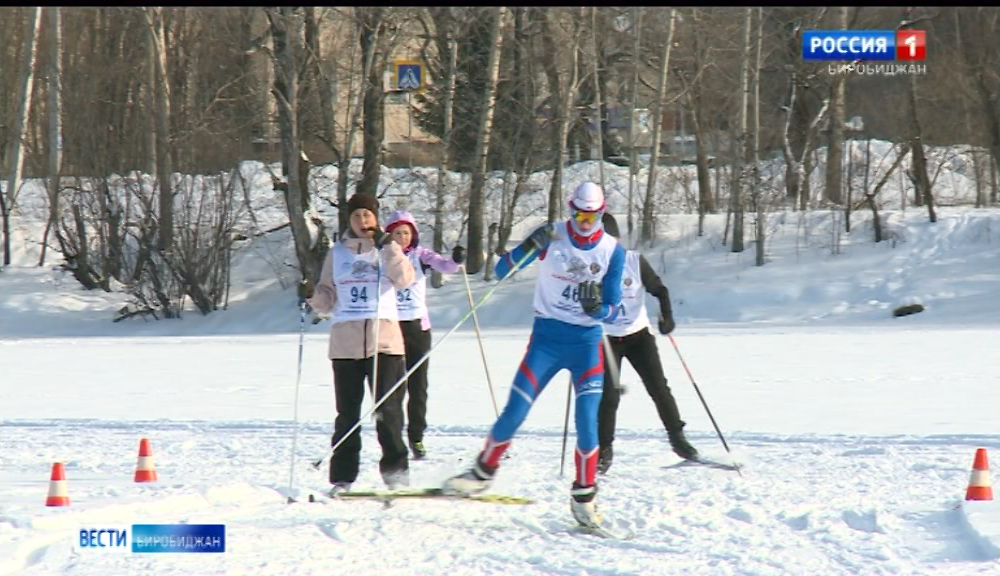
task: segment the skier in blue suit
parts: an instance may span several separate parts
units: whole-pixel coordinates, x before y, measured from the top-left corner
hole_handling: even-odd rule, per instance
[[[602,395],[604,360],[602,323],[613,322],[617,316],[622,293],[622,280],[625,252],[615,239],[603,231],[602,224],[605,202],[603,190],[596,183],[584,182],[574,192],[569,202],[571,219],[538,228],[515,249],[505,254],[496,265],[496,276],[505,277],[521,259],[521,269],[537,259],[541,262],[534,295],[535,319],[527,350],[513,383],[507,404],[491,430],[485,445],[471,469],[444,482],[444,491],[460,494],[476,494],[488,488],[515,433],[525,419],[533,403],[552,378],[562,369],[570,369],[576,398],[575,421],[577,440],[575,455],[576,476],[571,489],[571,510],[578,523],[587,526],[599,526],[601,518],[596,509],[598,448],[597,415]]]

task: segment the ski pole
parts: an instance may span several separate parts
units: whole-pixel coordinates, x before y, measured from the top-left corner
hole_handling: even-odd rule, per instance
[[[620,381],[620,377],[621,373],[617,361],[610,343],[608,335],[605,332],[602,337],[605,356],[612,372],[611,377],[613,386],[618,390],[620,394],[626,394],[625,386]]]
[[[290,471],[288,491],[288,504],[296,502],[291,492],[294,488],[294,479],[295,457],[297,446],[297,439],[299,427],[298,420],[299,394],[303,360],[303,349],[305,328],[306,308],[306,302],[304,297],[299,301],[300,313],[300,328],[298,348],[298,355],[297,374],[294,397],[293,422],[293,438],[290,462]]]
[[[484,346],[477,315],[473,311],[472,316],[486,376],[487,382],[496,416],[499,418],[499,411],[495,393],[492,383]],[[465,283],[470,308],[474,307],[474,302],[470,284],[468,278],[464,264],[460,265],[460,267]]]
[[[375,315],[374,338],[375,348],[373,356],[373,366],[371,376],[369,383],[373,399],[377,399],[378,383],[378,377],[379,335],[380,321],[379,317],[381,293],[381,254],[380,250],[376,250],[376,285],[375,307],[376,311]],[[373,422],[377,420],[377,415],[373,410]]]
[[[564,424],[564,431],[562,440],[562,444],[560,468],[560,478],[564,477],[564,468],[566,456],[566,450],[568,434],[569,414],[571,402],[573,385],[573,380],[571,375],[569,382],[569,385],[567,391],[567,397]]]
[[[370,408],[369,415],[378,409],[408,378],[415,371],[428,359],[435,349],[456,331],[466,321],[471,317],[475,310],[484,304],[489,298],[503,283],[507,279],[520,269],[521,265],[537,252],[537,247],[532,247],[510,270],[506,275],[502,278],[457,322],[453,328],[440,339],[409,369],[403,375],[387,393]],[[360,427],[364,418],[361,418],[333,445],[328,449],[324,455],[313,463],[314,469],[319,469],[325,460],[356,430]]]
[[[710,419],[726,451],[731,455],[731,451],[724,437],[711,412],[704,397],[695,381],[691,372],[686,364],[672,335],[667,334],[669,339],[698,396]],[[736,470],[740,476],[743,476],[738,466]]]

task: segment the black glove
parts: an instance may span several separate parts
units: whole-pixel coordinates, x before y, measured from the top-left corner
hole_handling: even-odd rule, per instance
[[[539,251],[544,251],[551,242],[555,235],[555,225],[548,223],[532,232],[521,244],[527,251],[533,248]]]
[[[660,302],[660,314],[658,326],[659,330],[662,335],[669,335],[675,328],[675,323],[673,319],[670,303],[665,298],[661,297]]]
[[[578,287],[579,295],[579,301],[585,313],[592,316],[602,310],[602,286],[601,282],[595,281],[585,281],[580,283]]]
[[[383,248],[387,243],[391,241],[391,234],[386,233],[380,226],[375,226],[377,227],[372,228],[373,234],[372,239],[377,250]]]
[[[460,246],[455,246],[452,252],[452,259],[455,263],[459,264],[463,264],[465,260],[465,251],[464,247]]]

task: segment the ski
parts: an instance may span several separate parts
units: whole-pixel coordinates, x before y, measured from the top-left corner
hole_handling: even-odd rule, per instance
[[[440,488],[413,488],[415,489],[389,490],[343,491],[330,498],[332,500],[346,500],[350,499],[365,500],[372,500],[386,502],[401,498],[430,499],[463,500],[495,504],[512,505],[524,505],[533,504],[533,500],[524,497],[494,494],[479,494],[466,496],[447,493]]]
[[[588,526],[579,524],[569,530],[576,533],[595,536],[607,539],[618,540],[629,540],[635,537],[635,534],[630,532],[620,534],[605,527],[601,526]]]
[[[698,465],[729,471],[739,471],[742,467],[737,464],[723,462],[715,460],[700,457],[696,459],[686,460],[670,465],[663,467],[667,469],[694,465]]]

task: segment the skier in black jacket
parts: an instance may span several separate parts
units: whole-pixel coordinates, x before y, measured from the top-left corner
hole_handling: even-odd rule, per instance
[[[685,422],[681,420],[678,408],[663,371],[654,335],[649,330],[644,291],[659,299],[660,311],[658,326],[661,335],[670,334],[675,328],[668,290],[643,256],[637,252],[629,250],[626,254],[623,282],[622,302],[616,323],[604,325],[619,371],[616,380],[620,377],[621,360],[626,357],[637,372],[654,403],[674,452],[683,459],[694,460],[698,457],[697,450],[689,444],[683,432]],[[616,414],[620,400],[620,391],[610,378],[611,368],[605,359],[605,378],[598,416],[599,453],[598,472],[604,474],[611,467]],[[603,217],[604,231],[616,238],[620,237],[618,225],[611,213],[605,213]]]

